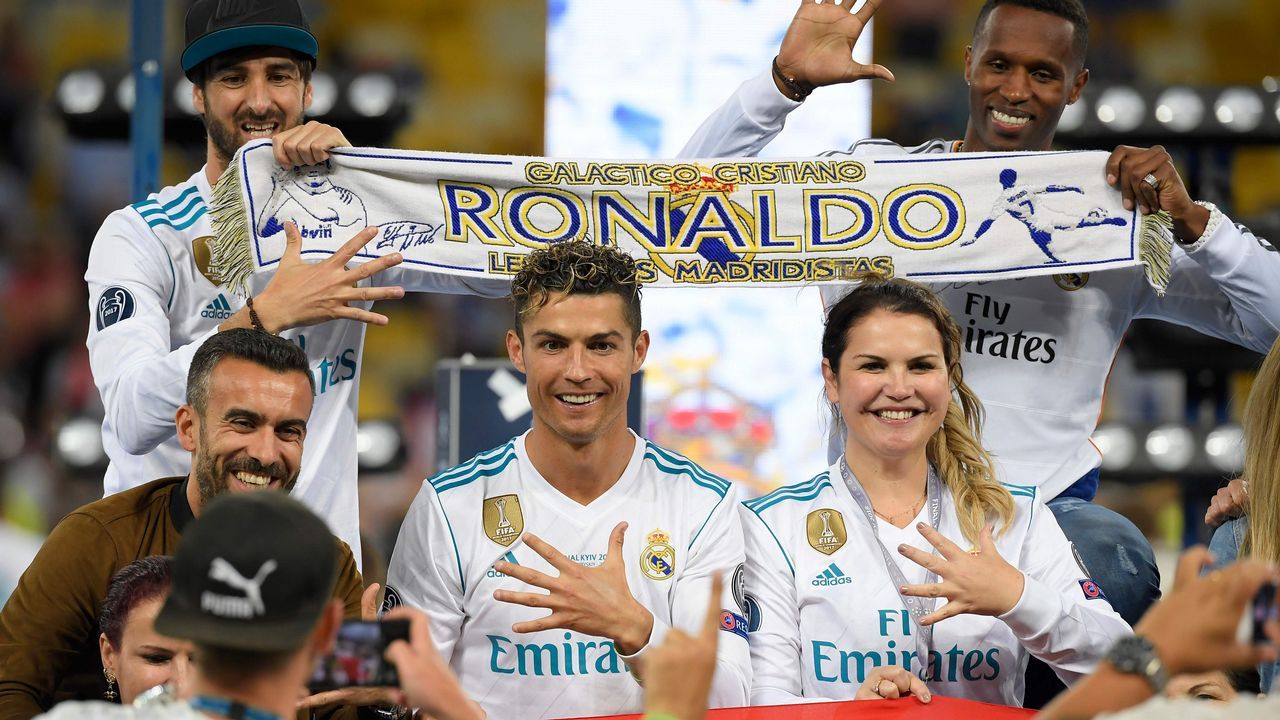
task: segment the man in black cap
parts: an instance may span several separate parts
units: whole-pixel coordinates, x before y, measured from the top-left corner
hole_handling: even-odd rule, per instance
[[[273,276],[251,280],[249,298],[243,300],[222,286],[211,268],[207,240],[214,235],[207,210],[215,183],[238,148],[254,139],[271,138],[278,163],[287,168],[323,163],[332,149],[350,145],[339,129],[303,118],[312,98],[311,74],[316,62],[317,43],[296,0],[197,0],[186,16],[187,45],[180,64],[193,85],[193,102],[207,129],[207,164],[187,180],[109,215],[94,241],[86,273],[92,319],[87,336],[92,372],[104,403],[103,446],[111,461],[103,483],[107,496],[158,477],[184,473],[189,457],[176,438],[172,419],[183,398],[183,381],[192,356],[203,340],[219,330],[254,326],[289,337],[306,351],[316,386],[312,448],[302,467],[296,496],[319,514],[360,559],[356,449],[357,390],[365,323],[386,324],[386,317],[370,312],[371,301],[402,297],[403,287],[377,287],[369,278],[401,262],[396,254],[347,270],[343,264],[377,232],[365,229],[333,257],[319,263],[303,263],[297,229],[287,225],[288,247]],[[461,280],[439,278],[416,290],[471,291]],[[373,280],[393,283],[397,280],[384,274]]]
[[[27,720],[63,698],[92,697],[105,691],[98,645],[97,617],[112,575],[122,566],[147,555],[172,555],[194,517],[204,517],[203,508],[219,496],[277,490],[289,491],[297,480],[314,390],[305,352],[287,340],[252,329],[234,329],[213,336],[195,353],[185,385],[187,401],[175,414],[176,435],[191,455],[186,475],[160,479],[91,503],[69,514],[53,530],[0,613],[0,720]],[[335,596],[350,617],[360,617],[362,585],[355,561],[347,546],[328,533],[308,551],[324,555],[338,581]],[[270,545],[269,528],[240,524],[238,538],[245,545]]]
[[[186,532],[174,558],[172,589],[154,624],[159,633],[193,641],[195,652],[191,697],[185,701],[127,709],[98,702],[61,704],[45,718],[181,718],[186,719],[279,720],[293,716],[300,688],[304,687],[319,657],[332,649],[342,618],[342,605],[333,597],[340,554],[325,523],[299,503],[280,493],[249,493],[217,499]],[[482,717],[477,706],[465,700],[457,683],[438,656],[430,663],[435,650],[425,633],[425,616],[413,617],[411,642],[395,641],[387,656],[413,675],[413,686],[428,688],[405,699],[442,720],[469,720]]]

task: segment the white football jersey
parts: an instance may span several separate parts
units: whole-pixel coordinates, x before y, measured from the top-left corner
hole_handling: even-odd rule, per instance
[[[545,616],[550,611],[495,601],[494,590],[544,592],[495,570],[493,564],[503,559],[556,576],[558,571],[523,543],[521,533],[530,531],[576,562],[595,567],[604,561],[610,531],[621,521],[629,523],[622,550],[629,590],[654,616],[653,634],[640,655],[659,644],[671,626],[696,633],[705,621],[713,572],[725,577],[720,641],[711,697],[712,707],[744,706],[749,699],[750,663],[745,624],[730,581],[744,560],[736,487],[680,456],[636,436],[632,458],[616,484],[589,504],[582,506],[553,488],[529,462],[524,435],[424,482],[402,526],[388,572],[388,606],[400,603],[424,610],[430,618],[432,638],[470,697],[481,703],[490,718],[559,718],[641,712],[644,694],[610,640],[560,629],[514,634],[512,624]]]
[[[747,546],[746,591],[753,671],[753,704],[781,704],[806,699],[851,700],[871,669],[882,665],[918,670],[917,634],[869,525],[844,482],[838,464],[808,481],[787,486],[741,505]],[[999,555],[1024,573],[1025,589],[1016,606],[1002,617],[960,615],[935,623],[929,655],[933,677],[929,690],[940,695],[1008,705],[1021,705],[1028,655],[1043,659],[1068,684],[1092,671],[1116,639],[1132,632],[1073,558],[1072,548],[1034,486],[1009,485],[1016,511],[1006,533],[995,538]],[[917,517],[902,530],[876,517],[879,537],[909,584],[926,583],[928,572],[895,550],[905,543],[932,553],[933,549],[914,526],[930,522],[928,502]],[[950,492],[943,493],[938,531],[961,547],[966,547]]]
[[[199,346],[244,305],[244,300],[209,279],[206,241],[214,237],[206,207],[212,194],[203,168],[188,179],[108,216],[93,242],[85,276],[88,285],[90,317],[87,339],[91,369],[104,406],[103,445],[110,462],[103,481],[107,495],[165,477],[189,474],[191,457],[176,440],[175,412],[185,401],[186,378],[192,357]],[[324,518],[360,559],[356,445],[357,403],[365,324],[351,321],[333,321],[280,333],[307,351],[316,388],[299,479],[293,494]],[[407,290],[505,294],[506,282],[465,281],[454,277],[401,273],[394,269],[375,276],[376,284],[405,284]],[[261,293],[271,277],[258,275],[250,280],[250,292]]]
[[[1213,234],[1189,248],[1173,247],[1171,281],[1164,297],[1157,297],[1138,266],[1101,272],[970,283],[933,284],[958,324],[964,339],[963,365],[967,382],[982,401],[987,414],[982,439],[1012,482],[1040,486],[1045,500],[1052,499],[1100,463],[1100,455],[1090,438],[1101,412],[1103,391],[1112,362],[1131,321],[1140,317],[1170,321],[1265,354],[1280,332],[1280,254],[1273,245],[1227,220]],[[734,95],[706,119],[681,152],[682,157],[754,156],[781,130],[788,113],[800,105],[779,94],[768,72],[744,82]],[[910,148],[883,139],[865,139],[844,150],[828,152],[823,156],[867,159],[956,152],[959,142],[934,140]],[[829,308],[844,290],[841,286],[823,285],[823,301]],[[1026,229],[1009,220],[1010,235],[1011,241],[1027,242]]]

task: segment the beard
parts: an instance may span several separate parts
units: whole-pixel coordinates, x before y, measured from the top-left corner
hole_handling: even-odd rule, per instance
[[[247,111],[237,114],[229,124],[213,118],[207,113],[200,115],[209,140],[213,146],[217,158],[224,164],[229,164],[232,157],[243,144],[240,126],[246,123],[256,124],[277,123],[279,128],[278,133],[301,125],[303,120],[302,112],[293,118],[286,118],[283,113],[271,112],[261,115]]]
[[[281,482],[281,490],[287,493],[291,492],[297,481],[299,471],[289,474],[285,465],[280,462],[264,465],[252,457],[238,457],[224,463],[207,450],[208,444],[202,427],[200,431],[200,446],[197,452],[195,474],[202,508],[217,497],[226,494],[228,490],[228,476],[241,471],[262,475]]]

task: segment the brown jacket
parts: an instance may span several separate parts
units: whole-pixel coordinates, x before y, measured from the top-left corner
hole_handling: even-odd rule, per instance
[[[27,720],[49,709],[55,702],[72,697],[84,699],[85,687],[93,694],[104,688],[98,643],[98,613],[112,575],[124,565],[148,555],[173,555],[182,530],[193,517],[186,496],[186,477],[160,479],[85,505],[66,516],[52,531],[0,613],[0,720]],[[339,578],[334,597],[344,600],[346,617],[360,618],[362,581],[349,547],[340,541]]]

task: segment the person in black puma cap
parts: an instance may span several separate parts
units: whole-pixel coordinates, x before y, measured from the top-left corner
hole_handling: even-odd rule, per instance
[[[253,492],[223,496],[212,502],[188,529],[174,557],[172,589],[156,620],[157,631],[192,642],[195,649],[190,698],[131,709],[99,702],[66,702],[42,717],[48,720],[208,720],[212,717],[233,720],[280,720],[294,716],[299,689],[305,685],[318,659],[332,650],[342,619],[342,604],[331,597],[337,578],[338,550],[324,522],[301,504],[280,492]],[[427,636],[425,615],[401,611],[411,622],[410,641],[396,640],[385,654],[398,667],[405,689],[400,698],[442,720],[478,720],[483,716],[478,706],[468,700]]]

